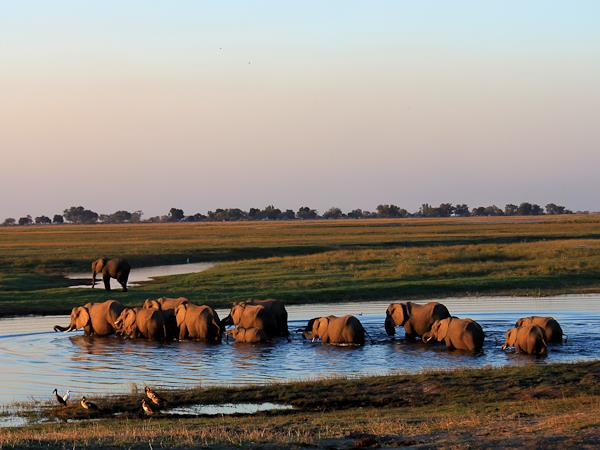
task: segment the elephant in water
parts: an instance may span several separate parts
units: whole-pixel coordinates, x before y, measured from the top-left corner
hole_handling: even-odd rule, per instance
[[[237,343],[262,343],[267,341],[268,337],[263,329],[257,328],[235,328],[227,331],[227,335],[232,335]]]
[[[136,307],[137,308],[124,308],[119,317],[115,320],[114,325],[118,331],[132,338],[137,338],[141,336],[150,340],[165,341],[167,337],[167,333],[163,313],[161,310]]]
[[[563,331],[559,323],[552,317],[531,316],[522,318],[516,321],[515,327],[519,328],[519,327],[535,325],[539,326],[544,332],[545,341],[548,343],[562,343],[563,337]]]
[[[410,341],[414,341],[416,337],[422,337],[425,333],[429,332],[433,324],[437,320],[442,320],[451,316],[445,305],[437,302],[431,302],[423,305],[411,302],[393,303],[389,305],[386,311],[386,318],[384,324],[386,332],[389,336],[395,335],[395,327],[399,326],[403,326],[405,330],[405,338]]]
[[[89,303],[83,306],[73,308],[70,317],[70,323],[68,327],[55,326],[53,331],[71,331],[82,328],[84,329],[84,335],[88,336],[95,335],[100,336],[113,334],[116,330],[114,323],[125,307],[119,302],[114,300],[109,300],[101,303]]]
[[[472,352],[479,352],[483,347],[485,334],[481,326],[475,321],[471,319],[462,319],[455,317],[450,317],[440,320],[438,320],[432,325],[431,330],[423,335],[424,342],[428,342],[433,339],[439,342],[444,342],[447,350],[462,350]]]
[[[363,345],[365,342],[365,329],[359,320],[355,317],[351,315],[340,316],[342,317],[330,316],[310,319],[304,331],[303,337],[314,341],[320,338],[323,344],[332,344]]]
[[[176,339],[179,334],[179,329],[175,315],[175,311],[178,306],[182,304],[186,304],[190,301],[186,297],[170,298],[162,297],[158,299],[146,299],[143,305],[144,309],[154,309],[161,310],[163,313],[167,334],[167,339],[169,340]]]
[[[242,328],[262,328],[269,338],[280,336],[289,338],[289,333],[287,321],[288,315],[284,305],[281,301],[272,299],[266,299],[262,300],[251,300],[235,303],[232,307],[229,315],[221,321],[222,329],[231,324]]]
[[[96,275],[101,273],[105,288],[106,291],[111,291],[110,282],[110,278],[115,278],[121,285],[124,292],[127,292],[127,284],[130,271],[130,265],[126,260],[117,258],[114,259],[103,257],[92,262],[92,288],[94,288],[96,283]]]
[[[198,306],[186,302],[179,305],[175,310],[176,324],[179,328],[179,340],[183,340],[187,337],[194,339],[212,343],[217,343],[221,342],[222,331],[218,315],[212,307],[206,305]]]
[[[539,325],[529,325],[527,326],[515,327],[507,331],[506,336],[505,343],[502,347],[502,351],[509,347],[514,347],[516,352],[526,353],[532,355],[547,355],[547,347],[544,330]]]

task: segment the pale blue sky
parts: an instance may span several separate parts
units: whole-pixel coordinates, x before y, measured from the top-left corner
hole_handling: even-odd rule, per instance
[[[81,204],[103,213],[121,209],[143,209],[148,217],[178,206],[189,212],[225,207],[278,206],[291,209],[306,204],[322,210],[332,206],[369,209],[389,201],[414,210],[422,202],[466,202],[472,205],[525,201],[562,203],[574,209],[600,209],[598,167],[600,163],[600,3],[579,1],[396,1],[210,2],[188,1],[0,1],[0,188],[3,192],[0,217],[60,212],[66,206]]]

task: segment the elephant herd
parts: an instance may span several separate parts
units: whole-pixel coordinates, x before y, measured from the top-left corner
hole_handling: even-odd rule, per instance
[[[207,305],[195,305],[185,297],[171,298],[147,299],[141,307],[125,307],[117,301],[111,300],[74,307],[70,315],[70,324],[66,327],[55,325],[54,331],[71,331],[82,328],[85,335],[101,336],[115,334],[125,337],[163,341],[191,339],[208,343],[220,343],[223,335],[233,337],[236,342],[251,343],[262,343],[278,337],[289,338],[287,312],[283,303],[275,299],[251,300],[235,303],[227,317],[221,320],[215,310]],[[422,304],[405,302],[390,304],[386,311],[384,327],[389,336],[394,336],[396,327],[404,327],[406,341],[444,342],[446,350],[458,350],[476,353],[482,351],[485,334],[480,324],[471,319],[452,316],[445,305],[437,302]],[[518,352],[536,355],[546,355],[549,343],[562,343],[563,332],[558,322],[552,317],[531,316],[519,319],[513,328],[507,331],[502,349],[513,348]],[[362,324],[354,315],[340,316],[326,316],[311,319],[301,331],[303,338],[334,345],[363,345],[368,334]]]

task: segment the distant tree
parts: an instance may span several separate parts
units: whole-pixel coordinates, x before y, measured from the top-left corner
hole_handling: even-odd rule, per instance
[[[454,213],[456,216],[465,217],[469,216],[470,214],[469,208],[467,204],[457,204],[454,208]]]
[[[182,220],[184,217],[184,212],[182,209],[176,208],[171,208],[168,215],[168,220],[171,221],[176,222]]]
[[[287,209],[281,214],[280,219],[285,220],[293,220],[296,218],[295,213],[294,211],[290,209]]]
[[[146,222],[151,223],[158,223],[162,221],[162,217],[160,216],[152,216],[146,220]]]
[[[76,207],[72,207],[64,211],[64,217],[67,221],[78,224],[87,224],[96,223],[99,217],[97,213],[93,211],[86,209],[81,206]]]
[[[376,207],[377,215],[380,217],[387,218],[391,218],[406,217],[409,213],[404,209],[399,207],[399,206],[391,204],[381,204]]]
[[[48,217],[43,215],[35,218],[35,223],[38,224],[51,224],[52,220]]]
[[[19,218],[18,223],[20,225],[31,225],[33,222],[32,217],[29,215],[27,215],[27,216]]]
[[[474,216],[499,216],[504,215],[504,212],[499,208],[495,205],[491,205],[491,206],[484,207],[482,206],[472,209],[471,214]]]
[[[53,223],[56,224],[62,224],[64,223],[64,219],[62,215],[58,214],[55,214],[53,217]]]
[[[564,206],[560,206],[553,203],[548,203],[550,204],[545,205],[546,214],[554,215],[559,214],[565,214],[567,210]]]
[[[356,219],[363,218],[364,216],[364,214],[362,210],[360,209],[355,209],[351,211],[346,215],[350,218]]]
[[[260,220],[263,218],[262,211],[258,208],[250,208],[250,210],[248,212],[248,218],[252,220]]]
[[[332,207],[321,216],[325,219],[339,219],[343,217],[343,213],[341,209],[336,207]]]
[[[133,223],[138,223],[142,221],[143,211],[139,210],[137,210],[132,213],[131,212],[130,222]]]
[[[522,202],[519,206],[517,210],[517,214],[526,216],[529,215],[539,215],[543,214],[543,210],[540,206],[536,204],[532,204],[527,202]]]
[[[305,206],[300,208],[299,209],[296,214],[297,218],[299,219],[308,220],[315,219],[319,216],[318,215],[315,209],[312,209],[308,207]]]
[[[196,214],[190,216],[186,216],[184,219],[184,221],[189,222],[199,222],[203,221],[207,219],[207,216],[200,213],[196,213]]]
[[[510,216],[517,215],[518,213],[518,206],[513,204],[506,204],[504,209],[504,213],[505,215]]]
[[[16,224],[16,220],[13,218],[6,218],[3,223],[3,226],[12,226]]]

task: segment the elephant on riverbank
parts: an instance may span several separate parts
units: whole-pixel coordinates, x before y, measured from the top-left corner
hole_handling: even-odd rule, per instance
[[[531,316],[522,318],[516,321],[515,327],[520,327],[536,325],[540,327],[543,330],[546,343],[562,343],[563,339],[563,331],[559,323],[552,317]]]
[[[161,310],[136,307],[137,308],[124,308],[119,316],[114,323],[115,328],[121,333],[131,338],[143,337],[149,340],[165,341],[167,337],[167,333],[163,313]]]
[[[455,317],[451,317],[435,321],[431,328],[431,330],[423,335],[423,341],[428,343],[431,339],[445,343],[446,350],[462,350],[472,352],[477,352],[482,351],[485,334],[481,326],[475,321],[471,319],[462,319]]]
[[[179,305],[175,310],[176,324],[179,329],[179,340],[183,340],[187,338],[213,343],[221,343],[222,330],[217,312],[212,307],[205,305],[199,306],[186,302]]]
[[[232,307],[229,315],[221,321],[222,328],[231,325],[243,328],[261,328],[271,338],[276,336],[289,337],[289,333],[287,321],[288,315],[284,305],[281,301],[273,299],[264,299],[262,300],[251,300],[235,303]]]
[[[547,345],[543,328],[537,325],[526,325],[528,326],[515,327],[507,331],[505,342],[502,347],[502,351],[509,347],[514,347],[516,352],[529,354],[532,355],[547,355]]]
[[[102,257],[92,262],[92,288],[94,288],[96,283],[96,275],[101,273],[105,288],[106,291],[111,291],[110,280],[112,278],[116,279],[122,286],[123,292],[127,292],[127,286],[130,270],[130,265],[126,260],[118,258],[111,259],[113,258]]]
[[[309,321],[303,333],[303,337],[314,341],[319,339],[325,344],[338,344],[363,345],[365,342],[365,329],[359,320],[355,317],[351,315],[347,315],[339,317],[330,316],[314,318]]]
[[[84,335],[89,336],[95,335],[100,336],[109,335],[115,333],[116,329],[114,323],[122,312],[124,307],[120,302],[113,300],[109,300],[101,303],[90,303],[72,309],[70,316],[70,324],[66,328],[55,324],[54,331],[71,331],[82,328],[84,329]]]
[[[405,338],[410,341],[414,341],[416,337],[421,337],[430,330],[435,321],[448,318],[451,315],[445,305],[437,302],[430,302],[426,304],[419,304],[411,302],[393,303],[389,305],[386,311],[386,318],[384,324],[386,332],[389,336],[395,335],[395,327],[399,326],[403,326],[405,330]]]
[[[237,343],[264,343],[269,339],[266,333],[262,329],[258,328],[234,328],[227,331],[227,335],[232,335]]]

